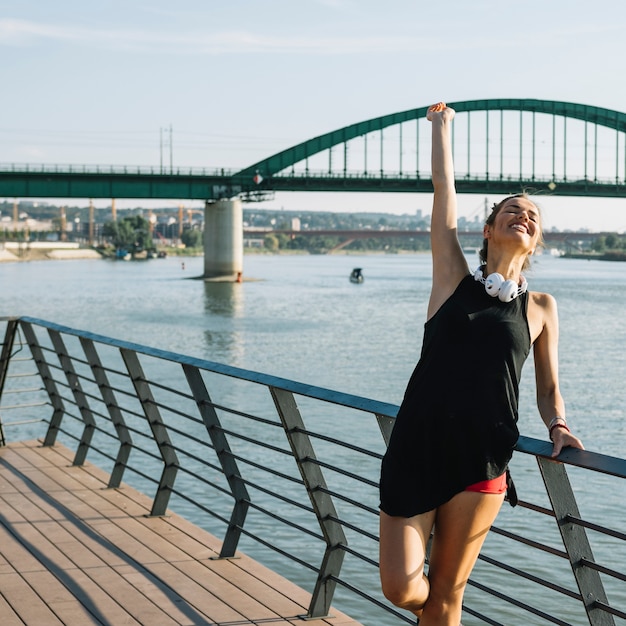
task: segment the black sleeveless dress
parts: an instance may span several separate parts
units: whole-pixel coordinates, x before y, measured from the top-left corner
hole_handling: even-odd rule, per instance
[[[468,275],[462,279],[454,293],[425,325],[421,357],[409,381],[381,467],[380,490],[381,510],[389,515],[408,517],[434,509],[474,483],[498,477],[506,471],[519,435],[517,427],[519,389],[522,367],[529,353],[531,344],[527,316],[528,292],[522,294],[510,302],[502,302],[486,293],[483,284]]]

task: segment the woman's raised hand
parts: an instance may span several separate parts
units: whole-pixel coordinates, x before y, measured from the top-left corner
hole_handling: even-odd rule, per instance
[[[439,102],[428,108],[427,114],[427,118],[430,122],[434,120],[436,116],[440,116],[444,120],[448,121],[452,120],[455,114],[454,108],[447,107],[444,102]]]

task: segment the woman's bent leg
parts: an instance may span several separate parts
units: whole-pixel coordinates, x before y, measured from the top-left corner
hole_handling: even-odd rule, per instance
[[[428,579],[424,575],[426,547],[435,518],[434,511],[409,518],[390,516],[380,511],[380,574],[383,592],[386,598],[399,607],[419,615],[428,597],[429,591]]]
[[[467,581],[474,566],[488,532],[500,509],[504,498],[504,494],[499,495],[464,491],[437,509],[433,541],[430,554],[428,576],[430,587],[430,592],[421,617],[420,626],[444,625],[458,626],[461,617],[463,596]]]

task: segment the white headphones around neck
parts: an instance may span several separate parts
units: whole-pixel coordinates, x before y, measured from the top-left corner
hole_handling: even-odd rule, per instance
[[[528,285],[524,276],[520,274],[520,280],[519,284],[512,280],[505,280],[503,276],[499,273],[491,273],[485,279],[483,275],[483,268],[486,266],[479,266],[474,273],[475,280],[484,284],[486,292],[492,297],[496,297],[503,302],[509,302],[527,291]]]

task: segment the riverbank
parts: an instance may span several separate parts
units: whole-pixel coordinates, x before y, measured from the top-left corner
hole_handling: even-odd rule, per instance
[[[7,262],[14,262],[52,260],[106,259],[114,259],[114,255],[106,255],[93,248],[73,248],[41,247],[18,247],[9,250],[0,243],[0,263]],[[418,255],[429,253],[429,251],[397,250],[391,251],[383,251],[373,250],[365,252],[361,251],[338,250],[329,254],[335,256],[359,256]],[[275,251],[257,248],[244,248],[244,256],[320,256],[320,254],[304,250],[281,250]],[[199,249],[182,250],[178,248],[168,248],[164,250],[169,256],[181,258],[203,256],[203,250]]]
[[[626,251],[609,251],[604,253],[568,253],[562,256],[565,258],[574,259],[591,260],[618,261],[626,262]]]
[[[9,242],[0,245],[0,263],[5,262],[37,261],[42,260],[62,260],[102,258],[102,255],[96,250],[92,248],[81,248],[77,245],[70,244],[60,245],[52,245],[41,242],[37,242],[26,245]]]

